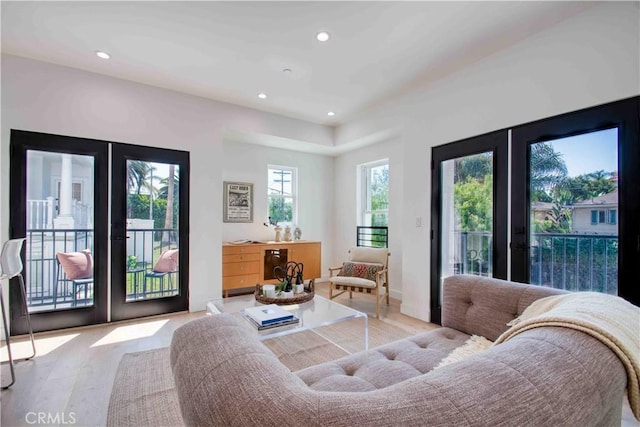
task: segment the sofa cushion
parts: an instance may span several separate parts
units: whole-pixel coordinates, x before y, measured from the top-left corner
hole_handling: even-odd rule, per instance
[[[452,351],[465,343],[469,335],[447,328],[441,328],[423,333],[364,352],[357,353],[337,360],[314,366],[295,372],[311,389],[319,391],[363,392],[384,388],[431,371],[443,359]]]
[[[560,290],[539,286],[521,284],[487,277],[464,275],[456,275],[445,278],[443,287],[442,326],[449,327],[471,335],[478,335],[483,336],[492,341],[508,329],[507,323],[519,316],[533,301],[544,297],[566,293]]]

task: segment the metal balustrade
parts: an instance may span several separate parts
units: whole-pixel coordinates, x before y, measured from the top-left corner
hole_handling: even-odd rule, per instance
[[[372,247],[388,247],[388,226],[357,226],[357,237],[356,235],[357,246]]]
[[[56,257],[57,252],[75,252],[87,249],[94,253],[94,229],[42,229],[27,230],[25,266],[24,270],[28,305],[31,312],[73,307],[81,307],[93,305],[93,283],[82,289],[82,296],[74,295],[72,283],[59,267]],[[127,230],[127,271],[125,277],[127,289],[127,300],[131,300],[174,295],[178,293],[178,279],[169,278],[160,285],[160,281],[151,279],[147,282],[147,273],[151,272],[154,264],[162,252],[168,249],[177,248],[177,229],[150,229]]]
[[[534,233],[531,238],[530,261],[530,283],[571,291],[590,291],[617,295],[618,271],[618,237],[601,235],[546,233]],[[490,276],[492,263],[492,234],[487,232],[454,232],[454,269],[455,274],[470,274]]]

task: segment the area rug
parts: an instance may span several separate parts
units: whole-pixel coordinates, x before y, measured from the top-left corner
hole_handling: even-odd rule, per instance
[[[122,358],[117,370],[108,409],[107,426],[111,427],[178,426],[184,426],[181,416],[169,360],[169,347],[152,350],[125,354]],[[286,366],[293,371],[324,362],[337,359],[353,352],[363,350],[363,328],[362,319],[355,319],[346,322],[263,341]],[[395,326],[374,318],[369,318],[369,348],[409,336],[411,333]]]

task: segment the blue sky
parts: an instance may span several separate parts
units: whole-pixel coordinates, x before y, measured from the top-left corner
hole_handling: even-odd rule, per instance
[[[618,171],[617,160],[618,156],[617,147],[618,132],[617,128],[605,130],[556,140],[550,142],[556,152],[562,153],[565,162],[568,170],[568,175],[571,177],[600,170],[607,172]]]

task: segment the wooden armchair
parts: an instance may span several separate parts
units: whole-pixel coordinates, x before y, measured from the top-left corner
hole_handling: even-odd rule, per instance
[[[349,261],[343,263],[342,267],[335,267],[329,268],[330,278],[330,300],[348,291],[351,299],[354,292],[364,293],[374,295],[376,299],[376,318],[379,318],[379,311],[380,301],[385,297],[387,306],[389,304],[388,261],[389,253],[388,248],[376,248],[354,247],[349,252]],[[339,292],[334,295],[334,291]]]

